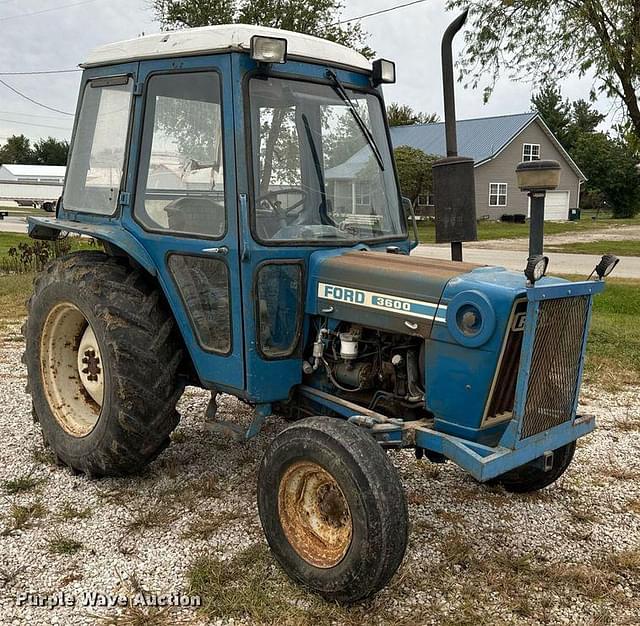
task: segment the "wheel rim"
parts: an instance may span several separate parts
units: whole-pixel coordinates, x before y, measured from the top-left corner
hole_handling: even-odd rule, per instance
[[[338,483],[332,475],[319,465],[310,461],[297,461],[288,468],[280,481],[278,501],[280,522],[286,537],[292,547],[305,561],[318,568],[330,568],[336,566],[345,556],[351,543],[353,530],[351,512],[346,499]]]
[[[94,429],[100,416],[104,395],[104,370],[100,349],[93,330],[83,313],[72,303],[62,303],[57,305],[49,312],[43,328],[41,342],[41,371],[45,394],[54,417],[66,432],[75,437],[84,437]]]

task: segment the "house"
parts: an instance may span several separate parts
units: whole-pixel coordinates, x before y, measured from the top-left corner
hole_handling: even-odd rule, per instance
[[[66,166],[28,165],[5,164],[0,166],[0,182],[46,183],[63,185],[66,172]]]
[[[546,194],[545,220],[568,220],[570,209],[579,207],[581,185],[587,179],[547,126],[539,114],[532,112],[522,114],[464,120],[457,122],[458,146],[459,154],[473,158],[475,162],[476,207],[478,219],[498,219],[505,214],[529,214],[529,199],[517,186],[515,168],[520,162],[541,159],[557,160],[561,166],[561,180],[557,190]],[[394,148],[405,145],[420,149],[428,154],[446,155],[444,123],[434,124],[400,126],[391,128],[391,137]],[[426,194],[418,199],[418,212],[427,215],[433,215],[433,199],[431,194]]]

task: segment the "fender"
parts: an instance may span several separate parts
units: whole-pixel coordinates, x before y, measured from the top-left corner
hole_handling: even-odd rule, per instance
[[[98,240],[107,242],[121,249],[148,271],[153,276],[157,276],[157,269],[151,257],[139,241],[119,223],[113,224],[99,224],[83,223],[53,218],[39,217],[28,217],[29,234],[31,238],[43,240],[57,240],[61,231],[72,232],[89,236]]]

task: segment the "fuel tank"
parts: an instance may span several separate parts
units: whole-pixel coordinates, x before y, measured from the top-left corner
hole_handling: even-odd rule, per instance
[[[366,250],[321,252],[311,255],[307,310],[309,314],[321,315],[396,333],[407,334],[428,338],[434,323],[446,323],[438,309],[445,286],[454,278],[472,271],[480,266],[474,264],[448,261]]]

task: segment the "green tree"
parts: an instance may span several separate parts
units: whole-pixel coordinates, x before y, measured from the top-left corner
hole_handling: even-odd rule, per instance
[[[359,22],[338,25],[343,5],[339,0],[152,0],[156,16],[164,29],[170,29],[234,23],[252,24],[277,28],[314,35],[354,48],[369,58],[373,56],[373,51],[366,44],[367,35]]]
[[[603,198],[613,212],[614,217],[621,218],[631,217],[640,212],[640,175],[636,167],[637,163],[636,156],[627,144],[620,140],[610,138],[606,133],[593,133],[579,134],[573,152],[573,157],[588,179],[586,191],[590,196]]]
[[[418,124],[426,124],[440,122],[439,116],[435,113],[415,112],[410,106],[397,103],[392,103],[387,106],[387,115],[390,126],[396,126]]]
[[[34,157],[29,138],[23,135],[15,135],[8,138],[6,142],[0,149],[0,164],[32,164]]]
[[[554,84],[550,83],[545,85],[536,93],[532,97],[531,101],[534,108],[540,115],[556,138],[564,145],[567,139],[572,121],[571,114],[571,106],[568,100],[563,99],[560,89]]]
[[[637,136],[640,136],[640,0],[447,0],[448,8],[458,10],[470,7],[470,26],[466,36],[466,49],[461,60],[462,73],[469,84],[476,86],[485,81],[485,98],[489,97],[497,79],[503,73],[512,78],[525,78],[541,84],[562,79],[570,74],[593,74],[597,82],[597,89],[620,100]]]
[[[49,137],[35,142],[33,150],[33,160],[36,164],[47,165],[57,165],[62,166],[67,164],[67,160],[69,148],[69,143],[65,140],[60,141],[52,137]]]
[[[420,195],[431,192],[433,179],[432,172],[433,163],[442,157],[427,154],[421,150],[408,146],[399,146],[394,151],[395,158],[401,192],[403,196],[411,200],[412,204],[415,206]]]

